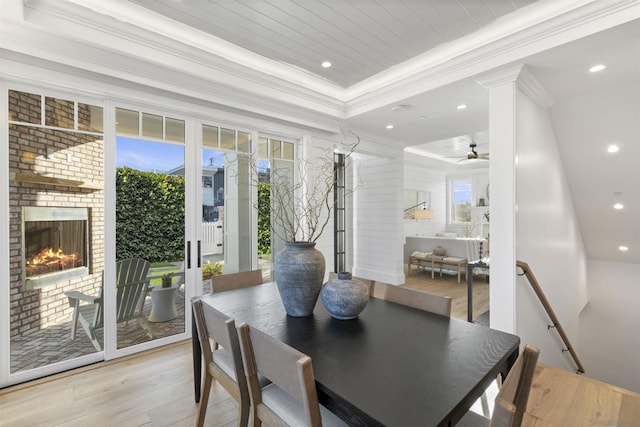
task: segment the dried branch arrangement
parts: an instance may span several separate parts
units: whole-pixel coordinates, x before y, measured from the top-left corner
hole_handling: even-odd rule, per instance
[[[332,209],[334,205],[333,193],[335,184],[335,151],[345,155],[346,168],[352,161],[352,156],[361,140],[353,131],[343,131],[344,138],[332,149],[326,149],[322,155],[298,160],[291,168],[279,168],[272,165],[269,176],[271,232],[286,242],[315,242],[323,233],[332,216]],[[350,194],[355,190],[355,186],[345,194]],[[260,173],[254,176],[261,177]]]

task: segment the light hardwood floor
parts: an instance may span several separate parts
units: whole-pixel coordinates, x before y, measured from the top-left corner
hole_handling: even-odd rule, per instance
[[[444,274],[441,279],[437,273],[432,280],[430,270],[421,270],[413,269],[411,274],[405,274],[405,282],[404,286],[408,288],[443,296],[448,296],[452,298],[452,318],[467,320],[467,284],[465,279],[457,284],[457,276]],[[476,275],[473,281],[473,291],[474,319],[481,315],[489,310],[489,284],[486,280],[486,276],[480,275]]]
[[[197,410],[193,395],[191,347],[188,341],[144,353],[86,367],[28,383],[0,390],[0,426],[191,426],[195,425]],[[429,272],[415,272],[407,277],[406,286],[414,289],[452,297],[452,316],[466,320],[466,282],[458,284],[455,277],[446,276],[432,280]],[[214,384],[210,399],[205,426],[236,426],[237,404],[219,385]],[[474,304],[476,316],[488,310],[488,285],[482,277],[474,280]]]
[[[7,426],[194,426],[198,409],[193,396],[193,377],[190,340],[156,350],[79,369],[22,385],[0,390],[0,425]],[[206,426],[236,426],[237,403],[217,384],[213,387],[210,397]]]

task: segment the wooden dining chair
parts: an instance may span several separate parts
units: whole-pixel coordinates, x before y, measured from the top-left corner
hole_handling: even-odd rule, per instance
[[[215,293],[252,286],[262,284],[264,283],[261,269],[255,270],[225,274],[212,277],[212,292]]]
[[[520,427],[526,410],[535,370],[540,351],[534,346],[530,345],[526,345],[523,351],[514,364],[502,385],[496,397],[494,409],[491,419],[484,417],[473,412],[469,411],[457,425],[463,427],[469,426],[512,427]]]
[[[253,426],[261,426],[263,422],[270,426],[307,426],[311,427],[330,426],[344,426],[348,425],[331,412],[319,404],[316,390],[311,358],[286,344],[246,324],[242,324],[238,329],[243,360],[249,388]],[[260,374],[272,382],[265,387],[260,386],[258,374]]]
[[[204,383],[201,389],[197,421],[197,426],[202,427],[204,423],[212,383],[215,379],[239,404],[238,426],[247,426],[249,419],[250,401],[246,377],[244,370],[239,342],[234,320],[206,304],[199,299],[194,299],[192,304],[196,327],[204,361]]]
[[[375,285],[379,290],[375,292],[381,295],[382,299],[418,309],[448,317],[451,317],[451,305],[452,301],[450,297],[436,295],[417,291],[403,287],[378,283]],[[378,288],[382,287],[382,291]]]

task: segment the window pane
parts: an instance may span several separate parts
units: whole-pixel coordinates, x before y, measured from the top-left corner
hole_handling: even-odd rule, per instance
[[[452,181],[451,195],[452,203],[452,222],[467,222],[471,221],[471,214],[470,210],[472,199],[472,188],[471,179],[459,180]]]
[[[294,158],[294,144],[289,142],[283,142],[283,153],[282,158],[286,160],[293,160]]]
[[[9,120],[25,123],[37,124],[41,124],[41,96],[39,95],[16,91],[9,91]]]
[[[154,115],[146,113],[142,113],[142,136],[154,139],[161,140],[163,139],[163,117],[158,115]]]
[[[271,147],[271,158],[278,159],[282,158],[281,157],[281,141],[277,140],[272,140],[270,141]]]
[[[130,135],[139,136],[139,124],[138,113],[139,112],[120,108],[116,108],[116,133],[122,135]]]
[[[66,100],[47,97],[45,99],[45,124],[49,126],[70,129],[75,129],[74,122],[74,102]]]
[[[103,107],[78,103],[78,129],[81,130],[95,132],[103,132]]]
[[[183,120],[166,117],[165,120],[165,140],[184,143],[185,141],[185,121]]]
[[[213,126],[203,125],[202,132],[203,130],[203,145],[207,147],[218,148],[218,127]]]
[[[235,130],[222,128],[221,131],[221,141],[220,148],[228,150],[233,150],[234,152],[236,148],[235,141]]]
[[[258,158],[263,159],[267,159],[268,157],[268,139],[261,136],[258,140],[257,154]]]
[[[240,152],[250,153],[251,139],[251,135],[250,133],[242,132],[238,132],[238,141],[237,150]]]

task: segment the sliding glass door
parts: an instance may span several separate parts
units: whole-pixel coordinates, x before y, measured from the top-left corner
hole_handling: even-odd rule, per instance
[[[116,350],[184,333],[186,329],[185,291],[187,286],[186,244],[185,233],[186,215],[193,215],[186,206],[187,179],[185,175],[186,166],[185,120],[169,115],[116,107],[116,177],[116,224],[115,273],[108,276],[109,291],[114,293],[115,311],[111,317],[116,333]]]

